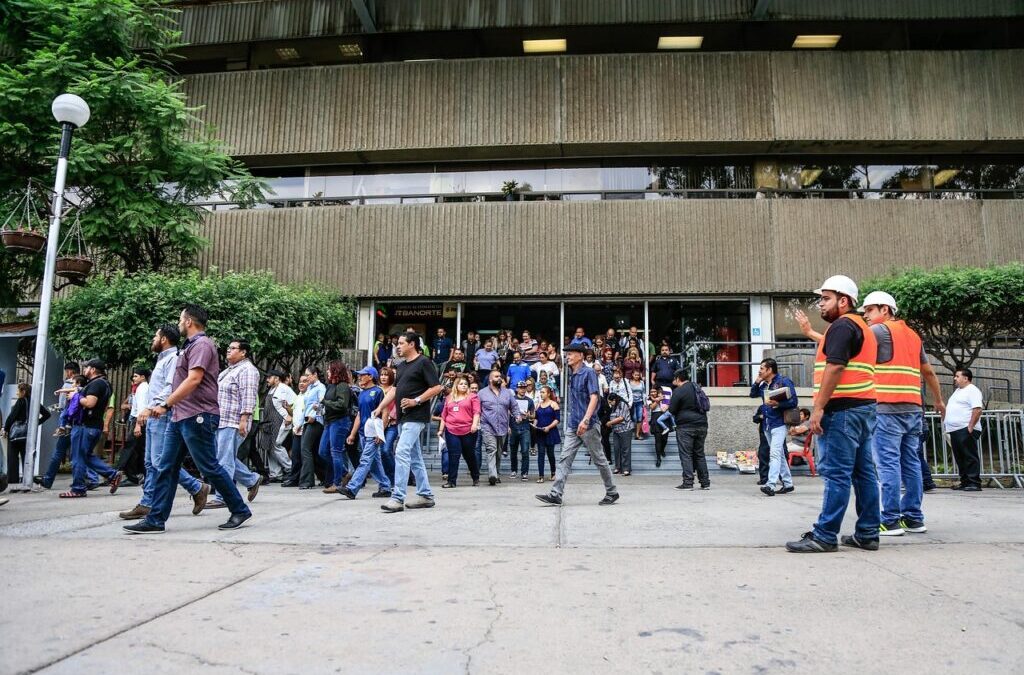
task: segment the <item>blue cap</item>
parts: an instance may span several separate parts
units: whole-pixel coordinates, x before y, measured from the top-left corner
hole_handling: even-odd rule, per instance
[[[356,375],[370,375],[375,382],[379,379],[379,374],[376,368],[371,366],[368,366],[356,372]]]

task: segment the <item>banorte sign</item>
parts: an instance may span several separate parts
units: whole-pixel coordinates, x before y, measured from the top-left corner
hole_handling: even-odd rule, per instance
[[[391,308],[390,317],[394,319],[435,319],[439,318],[448,319],[452,319],[456,318],[458,309],[456,303],[438,303],[436,304],[412,305],[396,305]]]

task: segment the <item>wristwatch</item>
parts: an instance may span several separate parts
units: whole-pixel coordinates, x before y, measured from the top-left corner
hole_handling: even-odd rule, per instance
[[[414,398],[414,399],[417,405],[421,404],[421,400],[419,396],[418,396]]]

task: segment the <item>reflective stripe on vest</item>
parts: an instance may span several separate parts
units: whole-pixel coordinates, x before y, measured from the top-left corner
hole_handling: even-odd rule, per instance
[[[891,361],[876,366],[876,381],[877,401],[881,403],[922,405],[921,386],[920,358],[922,342],[917,333],[907,326],[905,322],[898,320],[891,320],[884,323],[892,338],[893,357]]]
[[[852,313],[843,315],[855,323],[862,332],[863,340],[861,349],[845,366],[830,399],[845,398],[853,398],[871,400],[876,398],[875,376],[877,353],[877,341],[871,330],[860,316]],[[813,387],[815,398],[820,387],[826,364],[823,338],[818,344],[814,367]]]

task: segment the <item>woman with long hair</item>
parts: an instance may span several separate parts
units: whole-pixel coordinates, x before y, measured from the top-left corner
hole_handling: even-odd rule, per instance
[[[438,434],[439,439],[443,438],[448,450],[448,467],[447,480],[441,488],[456,488],[460,456],[466,460],[474,486],[479,485],[479,467],[476,457],[476,444],[480,423],[481,408],[478,397],[470,391],[470,383],[466,374],[460,374],[455,377],[450,395],[445,399],[441,413]]]
[[[560,443],[560,436],[558,430],[558,426],[560,419],[560,408],[553,398],[553,391],[547,384],[540,387],[540,403],[536,406],[534,426],[538,448],[537,456],[538,470],[538,483],[543,483],[545,479],[544,462],[546,456],[548,460],[551,480],[554,480],[557,466],[555,460],[554,447]]]
[[[604,375],[607,380],[611,380],[614,368],[618,365],[615,356],[615,350],[607,345],[600,350],[601,358],[599,364]]]
[[[9,483],[13,484],[21,482],[21,470],[25,455],[28,423],[28,414],[31,397],[31,385],[21,381],[17,386],[16,393],[16,400],[7,419],[4,423],[3,430],[8,439],[8,455],[7,466]],[[44,423],[51,416],[49,411],[40,405],[39,418],[39,424]]]
[[[635,438],[639,440],[642,435],[642,423],[644,416],[644,403],[647,396],[647,387],[646,383],[642,378],[642,372],[634,370],[628,382],[631,399],[627,402],[631,405],[631,412],[633,421],[636,426],[635,434]]]
[[[346,484],[350,474],[346,449],[346,440],[351,430],[352,420],[350,413],[352,375],[348,367],[342,361],[333,361],[328,365],[326,389],[322,402],[324,419],[324,428],[318,452],[324,463],[324,493],[332,494],[337,493],[338,488]]]
[[[398,437],[397,414],[396,403],[392,402],[382,418],[385,428],[385,441],[381,450],[381,459],[385,473],[394,485],[395,466],[394,449]],[[386,366],[379,372],[379,385],[386,396],[395,385],[395,369]]]
[[[623,376],[627,381],[631,379],[633,372],[638,371],[643,377],[644,367],[644,363],[639,350],[637,347],[629,347],[626,352],[626,356],[623,360],[622,365]]]

